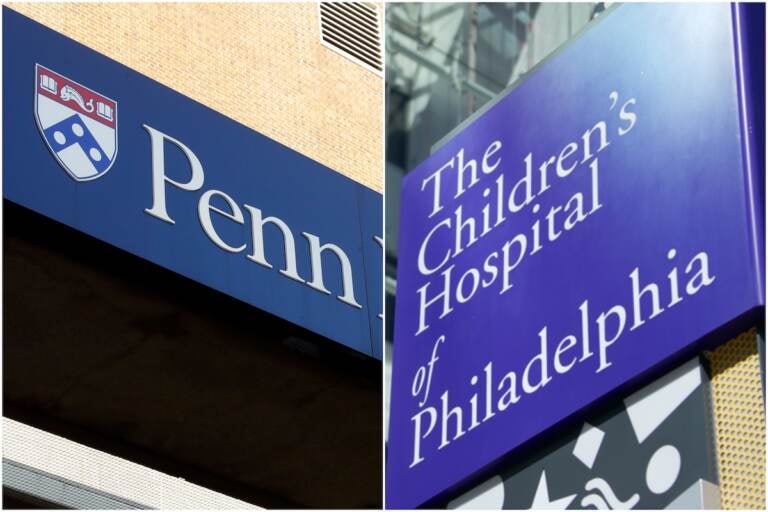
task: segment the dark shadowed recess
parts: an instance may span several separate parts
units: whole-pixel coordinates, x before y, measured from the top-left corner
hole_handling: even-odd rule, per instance
[[[14,204],[4,200],[3,311],[4,402],[6,416],[257,505],[273,508],[381,508],[382,429],[381,406],[381,363],[285,321]]]

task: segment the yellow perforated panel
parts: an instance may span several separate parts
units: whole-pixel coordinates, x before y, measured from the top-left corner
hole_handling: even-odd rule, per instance
[[[720,482],[721,506],[726,509],[766,509],[765,476],[766,461],[765,428],[765,414],[762,394],[759,357],[757,349],[756,330],[751,329],[707,354],[712,372],[712,392]]]

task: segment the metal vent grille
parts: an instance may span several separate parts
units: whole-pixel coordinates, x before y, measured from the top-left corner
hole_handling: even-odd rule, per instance
[[[375,4],[358,2],[319,2],[320,22],[322,42],[327,46],[339,52],[378,74],[382,74],[383,67],[382,44],[379,10]]]

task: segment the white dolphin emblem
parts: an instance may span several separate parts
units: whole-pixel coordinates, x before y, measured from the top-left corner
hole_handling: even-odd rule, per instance
[[[93,112],[94,109],[92,97],[86,105],[81,94],[76,90],[69,85],[65,85],[62,89],[60,94],[60,98],[65,101],[75,101],[81,108],[87,112]]]

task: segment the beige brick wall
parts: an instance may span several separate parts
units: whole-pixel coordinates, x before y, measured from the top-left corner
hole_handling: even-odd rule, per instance
[[[383,78],[324,46],[320,41],[317,3],[267,4],[187,4],[9,3],[9,7],[110,57],[194,99],[379,192],[383,191],[383,131],[382,116]]]

